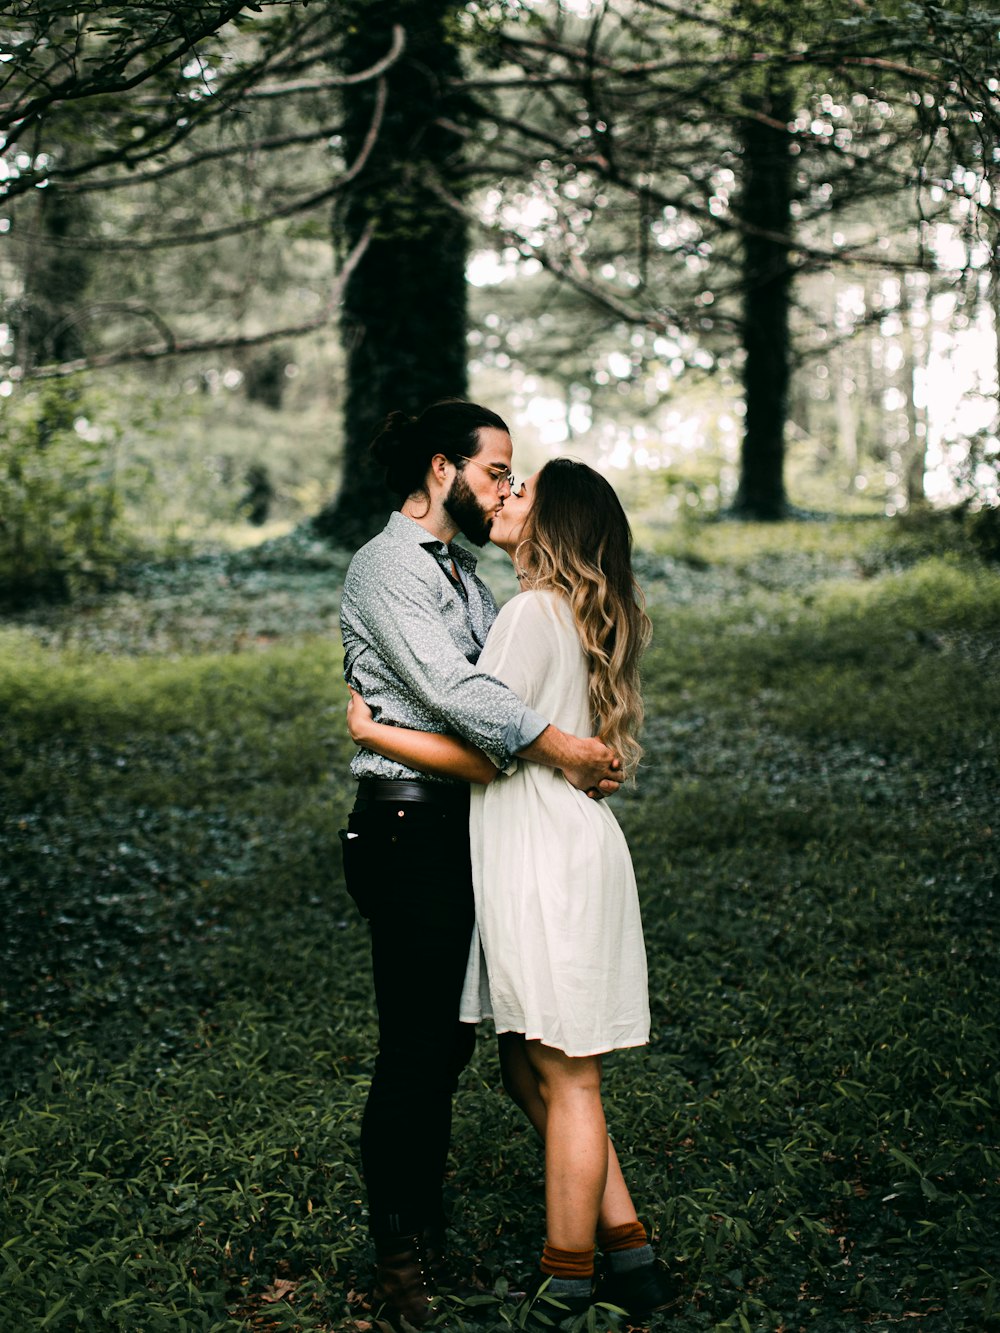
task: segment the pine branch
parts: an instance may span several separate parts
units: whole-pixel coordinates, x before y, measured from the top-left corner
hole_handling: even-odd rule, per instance
[[[47,86],[44,94],[31,98],[22,104],[19,99],[0,105],[0,129],[12,128],[21,133],[39,120],[42,114],[56,102],[65,103],[78,101],[91,97],[121,94],[130,90],[169,67],[201,41],[217,32],[246,8],[246,4],[231,1],[218,7],[211,19],[204,22],[192,32],[183,34],[165,53],[130,76],[124,73],[128,66],[160,47],[167,38],[158,33],[112,61],[103,69],[89,78],[80,78],[74,71],[52,86]],[[43,80],[40,75],[35,82],[40,84]]]
[[[327,300],[320,312],[309,320],[255,334],[232,335],[205,339],[179,339],[168,334],[161,343],[129,348],[35,368],[23,378],[32,380],[60,378],[81,372],[108,368],[119,364],[156,361],[170,357],[256,346],[282,339],[298,337],[318,330],[330,322],[342,298],[347,283],[368,248],[375,231],[376,223],[371,221],[342,266],[334,282]],[[152,317],[148,308],[142,312],[148,317]]]
[[[135,185],[151,184],[201,165],[248,154],[268,153],[295,146],[306,145],[328,139],[341,132],[340,124],[321,127],[311,131],[236,142],[217,148],[203,150],[154,170],[120,176],[92,179],[86,177],[87,169],[50,172],[48,179],[63,192],[77,194],[120,189]],[[74,178],[79,175],[85,176],[81,181]]]
[[[384,118],[387,93],[385,80],[379,77],[372,120],[361,148],[354,162],[331,184],[318,191],[288,203],[265,214],[205,231],[195,231],[166,234],[142,240],[105,240],[97,238],[75,236],[69,239],[46,236],[45,243],[51,247],[102,253],[143,253],[178,247],[205,244],[257,230],[272,223],[309,211],[327,202],[343,191],[363,169],[372,153]]]

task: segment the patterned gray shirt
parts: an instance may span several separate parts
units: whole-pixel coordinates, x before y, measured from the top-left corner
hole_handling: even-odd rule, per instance
[[[460,545],[442,543],[415,521],[395,511],[383,531],[355,553],[345,578],[341,610],[345,678],[362,695],[377,720],[415,729],[461,735],[483,750],[499,768],[505,768],[515,754],[533,741],[549,724],[495,678],[475,666],[498,609],[492,594],[475,573],[476,559]],[[350,764],[355,777],[430,778],[401,764],[360,748]],[[452,559],[459,572],[461,587],[456,584],[451,569]]]

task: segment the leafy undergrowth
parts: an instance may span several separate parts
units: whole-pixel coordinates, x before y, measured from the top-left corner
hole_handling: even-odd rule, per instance
[[[996,803],[1000,578],[961,554],[892,547],[890,528],[813,524],[755,530],[715,524],[694,550],[646,550],[640,559],[657,633],[646,667],[647,755],[638,785],[617,798],[643,894],[654,1022],[651,1047],[606,1061],[607,1116],[638,1203],[683,1291],[663,1329],[831,1333],[916,1327],[931,1333],[989,1329],[1000,1316],[1000,1179]],[[0,1079],[9,1092],[1,1138],[0,1327],[6,1330],[361,1330],[375,1326],[362,1298],[371,1270],[356,1142],[375,1040],[365,933],[342,888],[337,833],[351,798],[334,616],[343,562],[282,547],[137,575],[133,589],[87,607],[25,615],[0,635],[1,805]],[[544,1233],[539,1148],[501,1098],[493,1047],[485,1031],[456,1105],[453,1194],[456,1249],[483,1274],[517,1274],[532,1263]],[[494,1330],[516,1323],[515,1310],[490,1294],[441,1311],[440,1327]]]

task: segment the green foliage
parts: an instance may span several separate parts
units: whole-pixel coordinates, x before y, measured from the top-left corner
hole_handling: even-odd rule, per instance
[[[116,471],[120,427],[115,423],[91,420],[95,404],[77,385],[62,380],[9,401],[0,461],[0,602],[15,604],[41,597],[63,598],[84,584],[103,581],[126,550],[121,518],[119,480]]]
[[[142,5],[120,5],[94,0],[68,5],[59,0],[5,6],[4,24],[0,31],[0,51],[11,64],[6,102],[0,110],[0,128],[8,132],[7,143],[32,144],[32,153],[5,178],[3,194],[23,194],[48,178],[52,159],[38,153],[39,127],[87,159],[87,170],[103,166],[116,155],[132,163],[177,142],[176,116],[155,97],[137,100],[128,94],[137,87],[183,96],[189,92],[194,74],[219,53],[215,40],[241,9],[261,13],[273,0],[261,0],[251,5],[150,0]]]
[[[616,800],[643,896],[654,1022],[652,1045],[606,1061],[608,1119],[641,1212],[683,1288],[683,1303],[657,1326],[672,1331],[855,1333],[913,1325],[928,1333],[986,1329],[996,1317],[999,1045],[992,1017],[998,983],[996,801],[1000,581],[980,563],[887,524],[780,524],[761,532],[717,522],[643,553],[641,564],[657,635],[646,666],[647,756],[636,787]],[[14,1328],[358,1330],[370,1264],[356,1142],[375,1040],[365,932],[342,887],[336,831],[351,801],[337,644],[328,629],[342,570],[305,546],[151,572],[83,617],[57,608],[0,636],[0,712],[6,720],[1,781],[0,1084],[12,1090],[0,1136],[0,1326]],[[516,1276],[535,1256],[544,1231],[540,1149],[501,1096],[492,1042],[486,1032],[457,1101],[451,1193],[458,1250],[488,1270]],[[452,1304],[436,1322],[447,1329],[505,1330],[518,1324],[500,1289],[468,1305]]]
[[[248,472],[264,465],[275,490],[271,516],[280,526],[309,518],[332,491],[339,448],[331,437],[331,406],[323,393],[316,359],[309,364],[312,381],[303,400],[289,392],[280,412],[250,399],[240,387],[227,388],[223,377],[233,380],[236,367],[221,357],[205,376],[193,374],[181,382],[122,376],[131,413],[141,410],[143,402],[155,406],[155,417],[124,441],[124,454],[129,463],[130,483],[123,492],[124,515],[129,524],[155,541],[169,543],[227,539],[229,543],[260,536],[247,522],[243,505],[248,489]],[[300,345],[296,360],[301,369],[308,352]]]

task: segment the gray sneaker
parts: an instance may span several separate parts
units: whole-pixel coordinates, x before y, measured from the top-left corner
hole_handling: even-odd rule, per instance
[[[526,1329],[562,1327],[576,1320],[590,1309],[593,1299],[591,1295],[572,1295],[551,1290],[553,1280],[546,1274],[539,1271],[530,1277],[526,1283],[522,1284],[523,1294],[520,1304],[523,1313],[519,1318],[519,1326]],[[537,1320],[532,1317],[539,1316]]]
[[[597,1284],[594,1296],[595,1303],[611,1305],[622,1309],[632,1322],[641,1322],[655,1312],[667,1309],[679,1302],[680,1296],[678,1286],[658,1260],[618,1273],[605,1268]]]

